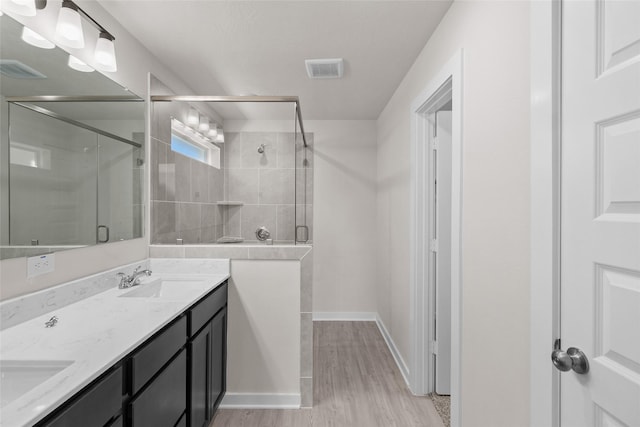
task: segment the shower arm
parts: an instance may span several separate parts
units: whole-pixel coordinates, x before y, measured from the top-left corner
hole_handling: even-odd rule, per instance
[[[307,147],[307,143],[304,128],[299,99],[297,96],[216,96],[172,95],[157,95],[149,97],[152,102],[168,102],[172,101],[185,102],[269,102],[276,103],[293,102],[296,106],[296,113],[299,124],[304,146]]]

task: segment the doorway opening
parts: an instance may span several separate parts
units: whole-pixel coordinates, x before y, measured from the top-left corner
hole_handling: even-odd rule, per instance
[[[460,370],[461,244],[461,123],[462,99],[461,95],[462,51],[449,61],[438,75],[412,103],[412,127],[411,260],[411,296],[412,306],[411,325],[412,329],[410,373],[409,378],[412,393],[420,395],[433,394],[451,396],[449,425],[456,427],[460,425]]]

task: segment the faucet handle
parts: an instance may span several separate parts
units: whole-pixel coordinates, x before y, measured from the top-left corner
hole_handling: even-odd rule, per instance
[[[118,286],[120,289],[124,288],[127,280],[127,276],[126,274],[122,272],[119,272],[118,271],[117,276],[120,280]]]

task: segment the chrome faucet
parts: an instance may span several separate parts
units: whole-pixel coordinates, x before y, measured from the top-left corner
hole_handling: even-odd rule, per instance
[[[138,266],[131,275],[127,276],[126,274],[121,272],[117,273],[118,277],[120,277],[120,281],[118,287],[119,289],[123,289],[138,285],[140,284],[140,276],[146,275],[151,277],[152,271],[147,269],[141,270],[141,266]]]

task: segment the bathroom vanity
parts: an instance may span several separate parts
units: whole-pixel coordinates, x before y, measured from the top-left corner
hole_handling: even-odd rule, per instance
[[[2,371],[2,410],[1,425],[6,426],[168,426],[201,426],[209,424],[225,392],[228,260],[212,268],[211,261],[202,261],[173,263],[169,260],[150,265],[156,271],[140,285],[118,290],[114,271],[104,273],[105,277],[93,278],[93,286],[110,285],[108,289],[10,327],[1,331],[0,367]],[[2,305],[4,318],[22,302],[8,301]],[[56,296],[49,291],[48,296],[40,295],[44,306],[55,304]],[[85,294],[92,285],[76,286],[72,294]],[[65,294],[64,285],[58,288],[58,300]]]

